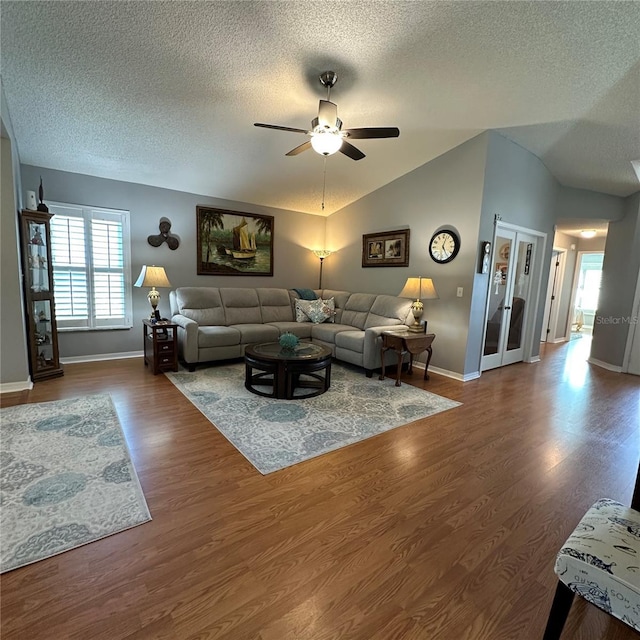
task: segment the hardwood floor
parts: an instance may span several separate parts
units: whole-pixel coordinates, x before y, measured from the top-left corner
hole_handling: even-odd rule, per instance
[[[65,377],[37,384],[31,392],[2,395],[2,406],[108,392],[114,399],[154,521],[1,576],[2,640],[139,640],[144,639],[219,640],[524,640],[541,638],[555,587],[554,555],[587,508],[599,497],[608,496],[629,504],[640,453],[640,379],[590,366],[583,359],[587,340],[570,343],[545,347],[542,363],[514,365],[483,374],[479,380],[462,384],[434,374],[424,383],[420,369],[413,372],[412,384],[462,402],[462,406],[270,475],[262,477],[164,376],[150,376],[139,359],[65,366]],[[634,631],[577,598],[562,638],[577,640],[628,640],[639,637]]]

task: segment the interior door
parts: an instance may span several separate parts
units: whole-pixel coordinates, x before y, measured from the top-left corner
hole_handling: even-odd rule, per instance
[[[531,276],[536,244],[536,237],[517,231],[506,229],[498,229],[495,237],[493,263],[493,276],[489,294],[488,309],[482,365],[482,371],[522,361],[524,356],[524,346],[527,321],[531,306]]]

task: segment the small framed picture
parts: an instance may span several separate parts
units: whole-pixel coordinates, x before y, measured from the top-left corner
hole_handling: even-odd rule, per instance
[[[407,267],[409,264],[409,251],[410,229],[400,230],[380,233],[363,235],[362,267],[393,266],[398,266]]]

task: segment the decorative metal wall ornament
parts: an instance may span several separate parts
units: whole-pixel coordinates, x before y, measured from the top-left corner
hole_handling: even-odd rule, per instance
[[[39,203],[37,206],[37,211],[45,212],[49,212],[48,206],[44,204],[43,199],[44,193],[43,188],[42,179],[40,176],[39,195]]]
[[[159,224],[160,234],[148,236],[148,242],[151,246],[158,247],[163,243],[166,242],[169,249],[176,250],[179,246],[179,237],[170,234],[171,225],[171,221],[166,218],[161,218]]]

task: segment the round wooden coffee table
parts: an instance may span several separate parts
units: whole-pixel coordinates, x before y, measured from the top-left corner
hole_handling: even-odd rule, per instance
[[[251,392],[261,396],[282,399],[301,399],[319,395],[329,390],[332,356],[330,349],[323,346],[305,342],[299,343],[294,350],[284,350],[278,342],[248,345],[245,350],[245,387]],[[269,387],[270,390],[263,390],[256,387]],[[308,388],[312,392],[305,392]]]

